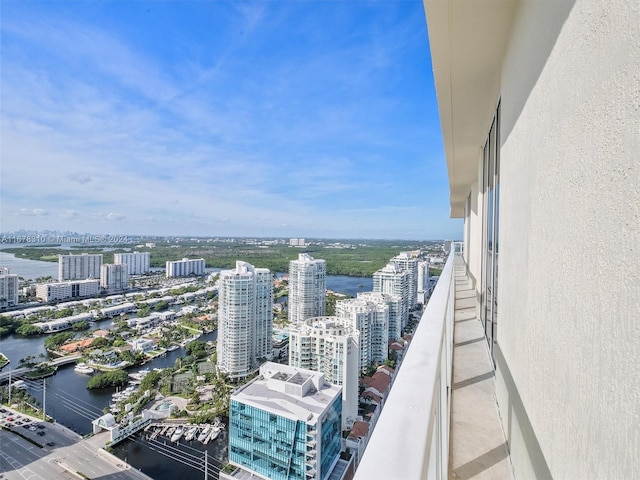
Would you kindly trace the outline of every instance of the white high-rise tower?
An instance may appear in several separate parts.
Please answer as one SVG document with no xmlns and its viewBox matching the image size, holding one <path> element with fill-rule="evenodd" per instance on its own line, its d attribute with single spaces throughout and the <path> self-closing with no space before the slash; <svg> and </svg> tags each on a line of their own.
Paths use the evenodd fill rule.
<svg viewBox="0 0 640 480">
<path fill-rule="evenodd" d="M 374 362 L 381 364 L 388 358 L 389 322 L 389 305 L 383 302 L 375 302 L 365 297 L 336 301 L 336 316 L 351 325 L 353 329 L 358 331 L 360 339 L 359 346 L 359 370 L 364 371 Z"/>
<path fill-rule="evenodd" d="M 100 279 L 100 270 L 103 260 L 103 254 L 90 254 L 84 253 L 80 255 L 58 255 L 58 279 L 60 282 L 68 280 L 75 280 L 96 279 Z"/>
<path fill-rule="evenodd" d="M 315 317 L 290 325 L 289 352 L 289 366 L 303 368 L 323 373 L 328 382 L 342 386 L 342 426 L 343 430 L 350 428 L 357 417 L 358 405 L 359 341 L 359 333 L 347 321 L 334 317 Z"/>
<path fill-rule="evenodd" d="M 288 309 L 288 318 L 291 323 L 295 323 L 313 317 L 323 316 L 325 312 L 326 266 L 325 260 L 315 259 L 308 254 L 304 253 L 299 254 L 298 260 L 292 260 L 289 265 L 289 286 Z"/>
<path fill-rule="evenodd" d="M 237 261 L 235 270 L 220 271 L 219 284 L 219 292 L 217 364 L 220 370 L 233 378 L 245 378 L 257 367 L 262 359 L 270 359 L 272 354 L 273 280 L 271 272 L 264 268 L 256 268 L 247 262 Z"/>
<path fill-rule="evenodd" d="M 149 273 L 150 269 L 150 252 L 135 252 L 131 253 L 118 253 L 114 254 L 114 264 L 118 265 L 123 264 L 127 264 L 128 275 L 140 275 Z"/>
<path fill-rule="evenodd" d="M 407 272 L 408 290 L 408 306 L 409 310 L 413 309 L 417 304 L 418 279 L 419 273 L 418 263 L 419 261 L 417 257 L 408 252 L 402 252 L 391 259 L 389 263 L 394 263 L 398 268 Z"/>
<path fill-rule="evenodd" d="M 408 321 L 409 301 L 409 273 L 396 265 L 395 263 L 389 262 L 385 267 L 373 274 L 373 291 L 383 293 L 394 295 L 398 295 L 401 299 L 402 303 L 402 310 L 400 314 L 401 322 L 401 328 L 405 327 Z"/>
</svg>

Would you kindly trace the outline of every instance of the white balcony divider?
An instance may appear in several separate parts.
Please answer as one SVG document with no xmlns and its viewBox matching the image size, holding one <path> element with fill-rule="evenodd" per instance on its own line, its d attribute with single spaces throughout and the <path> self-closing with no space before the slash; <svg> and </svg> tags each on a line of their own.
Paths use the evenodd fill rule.
<svg viewBox="0 0 640 480">
<path fill-rule="evenodd" d="M 450 417 L 450 400 L 452 368 L 454 304 L 455 297 L 454 256 L 462 254 L 462 244 L 453 243 L 448 259 L 433 293 L 426 307 L 390 392 L 355 475 L 355 480 L 387 480 L 448 479 L 448 470 Z"/>
</svg>

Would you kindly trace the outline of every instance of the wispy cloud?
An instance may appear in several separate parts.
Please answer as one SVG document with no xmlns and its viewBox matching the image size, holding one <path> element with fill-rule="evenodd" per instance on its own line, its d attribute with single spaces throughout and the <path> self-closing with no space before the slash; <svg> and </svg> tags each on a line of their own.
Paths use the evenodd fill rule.
<svg viewBox="0 0 640 480">
<path fill-rule="evenodd" d="M 180 2 L 181 23 L 164 23 L 174 4 L 153 4 L 158 16 L 151 16 L 134 3 L 124 15 L 124 4 L 76 4 L 63 15 L 52 6 L 35 10 L 26 2 L 3 7 L 1 61 L 2 73 L 2 213 L 21 212 L 14 217 L 39 216 L 46 227 L 80 226 L 96 229 L 149 229 L 149 233 L 234 234 L 289 234 L 291 230 L 307 235 L 353 236 L 365 230 L 353 222 L 376 224 L 366 230 L 372 236 L 388 236 L 402 226 L 413 225 L 420 209 L 432 211 L 440 230 L 459 228 L 448 220 L 447 197 L 439 200 L 437 209 L 421 190 L 447 192 L 436 111 L 424 113 L 430 103 L 428 53 L 421 6 L 408 3 L 366 3 Z M 25 208 L 26 199 L 30 205 L 46 205 L 49 216 Z M 147 29 L 136 28 L 140 21 L 146 21 Z M 415 60 L 424 55 L 424 66 Z"/>
<path fill-rule="evenodd" d="M 24 208 L 20 208 L 16 213 L 17 216 L 47 216 L 50 214 L 46 210 L 38 208 L 30 209 Z"/>
</svg>

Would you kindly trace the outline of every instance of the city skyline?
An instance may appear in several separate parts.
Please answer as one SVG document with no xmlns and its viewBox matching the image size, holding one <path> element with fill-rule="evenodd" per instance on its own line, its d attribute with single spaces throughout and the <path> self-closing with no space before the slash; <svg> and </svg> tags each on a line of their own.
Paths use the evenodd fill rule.
<svg viewBox="0 0 640 480">
<path fill-rule="evenodd" d="M 113 234 L 220 236 L 431 239 L 461 237 L 461 221 L 449 219 L 448 186 L 422 4 L 409 2 L 251 2 L 107 3 L 59 2 L 37 3 L 28 1 L 4 4 L 1 23 L 2 111 L 2 229 L 69 230 Z"/>
</svg>

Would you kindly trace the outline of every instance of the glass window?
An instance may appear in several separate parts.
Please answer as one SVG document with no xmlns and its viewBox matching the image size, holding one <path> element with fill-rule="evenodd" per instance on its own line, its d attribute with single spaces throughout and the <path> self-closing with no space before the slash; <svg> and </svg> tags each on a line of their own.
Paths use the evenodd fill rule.
<svg viewBox="0 0 640 480">
<path fill-rule="evenodd" d="M 483 269 L 481 291 L 481 316 L 490 350 L 493 357 L 493 349 L 497 339 L 497 274 L 498 270 L 499 196 L 500 143 L 499 138 L 499 119 L 500 107 L 498 104 L 488 135 L 483 152 L 483 186 L 482 190 L 484 195 L 483 236 L 483 260 L 482 265 Z"/>
</svg>

